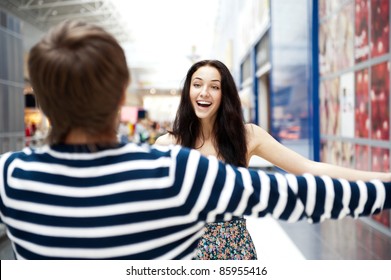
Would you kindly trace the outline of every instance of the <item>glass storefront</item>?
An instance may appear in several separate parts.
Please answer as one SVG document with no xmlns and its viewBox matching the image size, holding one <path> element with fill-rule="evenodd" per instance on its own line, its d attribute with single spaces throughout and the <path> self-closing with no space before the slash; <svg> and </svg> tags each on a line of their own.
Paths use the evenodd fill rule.
<svg viewBox="0 0 391 280">
<path fill-rule="evenodd" d="M 315 1 L 270 1 L 270 11 L 269 24 L 264 24 L 259 30 L 259 37 L 253 41 L 249 41 L 240 62 L 241 78 L 241 93 L 250 101 L 248 107 L 244 106 L 250 121 L 257 121 L 261 126 L 263 118 L 271 121 L 265 126 L 272 135 L 285 145 L 307 157 L 333 164 L 362 170 L 390 172 L 390 108 L 390 67 L 391 55 L 389 50 L 390 38 L 389 34 L 390 26 L 390 0 L 355 0 L 333 1 L 323 0 Z M 384 211 L 370 219 L 375 226 L 391 232 L 390 211 Z M 261 116 L 266 109 L 271 111 L 258 119 L 253 116 Z M 263 84 L 268 85 L 269 91 L 265 91 Z M 266 45 L 270 45 L 270 54 L 268 50 Z M 250 100 L 255 100 L 257 107 Z"/>
<path fill-rule="evenodd" d="M 335 1 L 319 0 L 319 41 L 320 87 L 319 91 L 321 139 L 322 146 L 321 161 L 364 170 L 390 172 L 390 62 L 389 37 L 390 23 L 390 0 L 361 0 Z M 372 218 L 390 231 L 390 211 L 384 211 Z"/>
</svg>

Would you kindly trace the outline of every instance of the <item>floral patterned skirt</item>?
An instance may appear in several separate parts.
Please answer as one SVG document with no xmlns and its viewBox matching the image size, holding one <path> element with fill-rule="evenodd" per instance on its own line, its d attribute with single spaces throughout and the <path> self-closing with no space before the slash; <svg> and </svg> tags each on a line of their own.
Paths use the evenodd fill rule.
<svg viewBox="0 0 391 280">
<path fill-rule="evenodd" d="M 196 256 L 192 259 L 199 260 L 256 260 L 257 258 L 255 247 L 251 237 L 246 227 L 246 220 L 242 218 L 240 219 L 236 219 L 226 222 L 209 223 L 205 228 L 204 234 L 201 238 L 196 251 Z"/>
</svg>

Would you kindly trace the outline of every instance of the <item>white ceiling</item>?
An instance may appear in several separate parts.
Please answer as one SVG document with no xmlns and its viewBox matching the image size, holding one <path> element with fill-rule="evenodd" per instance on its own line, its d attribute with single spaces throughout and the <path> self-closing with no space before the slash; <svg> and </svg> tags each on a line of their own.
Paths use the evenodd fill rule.
<svg viewBox="0 0 391 280">
<path fill-rule="evenodd" d="M 142 0 L 111 0 L 122 16 L 129 34 L 129 40 L 123 44 L 127 54 L 127 59 L 131 68 L 142 70 L 137 72 L 138 86 L 148 88 L 171 89 L 178 89 L 188 69 L 195 59 L 210 58 L 213 45 L 214 31 L 219 0 Z"/>
<path fill-rule="evenodd" d="M 85 0 L 0 0 L 0 5 L 41 31 L 45 31 L 52 26 L 65 19 L 72 18 L 79 18 L 102 25 L 117 37 L 125 49 L 128 63 L 131 69 L 133 82 L 131 89 L 148 91 L 152 88 L 169 91 L 173 89 L 179 89 L 187 71 L 193 61 L 211 57 L 217 12 L 220 0 Z M 25 28 L 26 44 L 31 45 L 40 37 L 38 32 L 32 32 L 31 28 Z"/>
</svg>

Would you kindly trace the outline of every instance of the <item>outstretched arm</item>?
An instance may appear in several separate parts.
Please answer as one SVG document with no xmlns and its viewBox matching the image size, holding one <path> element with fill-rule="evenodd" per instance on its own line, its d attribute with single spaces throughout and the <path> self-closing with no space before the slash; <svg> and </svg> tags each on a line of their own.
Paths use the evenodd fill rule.
<svg viewBox="0 0 391 280">
<path fill-rule="evenodd" d="M 349 180 L 366 180 L 379 179 L 386 182 L 391 181 L 391 173 L 373 172 L 357 170 L 343 167 L 326 163 L 312 161 L 306 158 L 281 144 L 277 141 L 268 133 L 260 127 L 252 124 L 247 124 L 246 126 L 249 144 L 248 147 L 249 159 L 253 154 L 261 157 L 282 169 L 290 173 L 299 175 L 305 173 L 309 173 L 315 175 L 326 175 L 335 178 L 341 178 Z"/>
<path fill-rule="evenodd" d="M 308 174 L 301 176 L 295 176 L 291 174 L 281 175 L 282 174 L 268 175 L 268 180 L 263 173 L 259 171 L 258 176 L 264 181 L 270 180 L 270 192 L 267 196 L 269 201 L 269 212 L 274 218 L 281 219 L 293 222 L 306 217 L 311 222 L 320 222 L 326 219 L 339 219 L 349 216 L 356 218 L 376 214 L 383 210 L 391 208 L 391 183 L 385 183 L 378 180 L 374 180 L 369 182 L 359 181 L 354 182 L 343 179 L 333 179 L 327 176 L 323 176 L 319 177 Z M 261 197 L 266 191 L 261 189 L 260 195 L 261 199 L 267 200 Z M 267 187 L 263 183 L 260 188 Z"/>
<path fill-rule="evenodd" d="M 220 219 L 228 220 L 233 216 L 246 215 L 260 217 L 270 214 L 275 218 L 294 222 L 305 218 L 312 222 L 319 222 L 325 219 L 338 219 L 348 216 L 356 218 L 363 216 L 369 216 L 391 207 L 391 182 L 383 182 L 377 179 L 370 181 L 350 181 L 343 179 L 334 179 L 328 176 L 316 176 L 309 174 L 298 176 L 291 174 L 271 174 L 261 171 L 257 171 L 225 165 L 211 156 L 208 161 L 201 157 L 201 165 L 208 166 L 207 173 L 209 179 L 204 181 L 201 193 L 203 198 L 199 201 L 207 199 L 206 206 L 203 211 L 207 216 L 207 223 Z M 216 204 L 215 198 L 219 198 Z M 201 183 L 200 177 L 197 182 Z M 206 165 L 202 164 L 203 160 Z"/>
</svg>

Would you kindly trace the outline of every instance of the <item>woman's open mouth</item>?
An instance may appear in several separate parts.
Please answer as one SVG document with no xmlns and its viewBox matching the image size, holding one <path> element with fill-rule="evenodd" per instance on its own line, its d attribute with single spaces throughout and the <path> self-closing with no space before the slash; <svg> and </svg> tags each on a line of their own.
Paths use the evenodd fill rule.
<svg viewBox="0 0 391 280">
<path fill-rule="evenodd" d="M 196 102 L 198 106 L 205 108 L 206 108 L 210 106 L 211 106 L 212 103 L 211 102 L 203 101 L 198 101 Z"/>
</svg>

